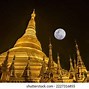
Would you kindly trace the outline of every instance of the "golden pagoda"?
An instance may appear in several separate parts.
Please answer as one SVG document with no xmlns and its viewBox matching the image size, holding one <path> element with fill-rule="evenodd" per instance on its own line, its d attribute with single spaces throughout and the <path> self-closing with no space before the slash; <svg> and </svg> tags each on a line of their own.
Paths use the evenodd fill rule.
<svg viewBox="0 0 89 89">
<path fill-rule="evenodd" d="M 35 15 L 35 11 L 34 9 L 32 15 L 31 13 L 31 18 L 29 22 L 25 32 L 22 36 L 22 37 L 18 39 L 13 48 L 9 49 L 8 51 L 1 54 L 0 57 L 0 64 L 1 66 L 7 55 L 8 55 L 8 68 L 12 65 L 13 61 L 13 57 L 15 57 L 14 64 L 13 63 L 14 67 L 15 75 L 15 80 L 13 80 L 13 77 L 11 81 L 16 81 L 14 82 L 21 81 L 19 82 L 24 81 L 24 77 L 23 79 L 22 76 L 24 72 L 26 65 L 27 67 L 28 60 L 29 62 L 30 70 L 31 74 L 30 76 L 32 80 L 30 81 L 35 82 L 39 82 L 39 75 L 42 64 L 43 58 L 45 55 L 46 62 L 47 64 L 48 59 L 46 55 L 42 51 L 41 45 L 39 41 L 36 36 L 36 32 L 35 19 L 36 13 Z M 7 53 L 8 52 L 10 53 L 7 54 Z"/>
<path fill-rule="evenodd" d="M 56 63 L 53 61 L 52 52 L 52 46 L 51 41 L 50 39 L 49 48 L 49 57 L 47 57 L 45 53 L 42 50 L 41 44 L 37 38 L 36 33 L 36 27 L 35 18 L 36 14 L 34 9 L 32 15 L 31 13 L 31 18 L 29 22 L 25 32 L 22 36 L 22 37 L 17 40 L 13 48 L 12 48 L 5 52 L 1 54 L 0 55 L 0 82 L 39 82 L 37 83 L 44 82 L 68 82 L 88 82 L 89 80 L 89 73 L 86 68 L 84 64 L 80 55 L 79 49 L 77 43 L 76 44 L 76 53 L 77 59 L 74 59 L 74 63 L 72 63 L 72 59 L 70 57 L 70 69 L 68 70 L 63 69 L 61 66 L 59 54 L 58 52 L 57 57 L 58 63 Z"/>
</svg>

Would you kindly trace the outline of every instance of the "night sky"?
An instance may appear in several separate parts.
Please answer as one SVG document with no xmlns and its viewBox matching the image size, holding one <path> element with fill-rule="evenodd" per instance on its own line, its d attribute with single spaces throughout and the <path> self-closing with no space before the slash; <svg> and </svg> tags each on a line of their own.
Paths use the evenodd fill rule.
<svg viewBox="0 0 89 89">
<path fill-rule="evenodd" d="M 7 1 L 2 0 L 1 2 L 0 0 L 0 53 L 4 52 L 13 47 L 18 38 L 20 38 L 24 33 L 27 26 L 29 19 L 30 21 L 30 16 L 34 8 L 36 11 L 36 26 L 37 36 L 42 46 L 43 51 L 48 57 L 48 51 L 49 37 L 51 37 L 51 39 L 53 47 L 53 58 L 55 62 L 57 61 L 56 56 L 59 51 L 60 57 L 60 59 L 62 67 L 66 69 L 69 69 L 69 57 L 70 55 L 73 59 L 76 55 L 76 53 L 74 40 L 76 40 L 79 46 L 81 57 L 82 55 L 82 59 L 88 70 L 89 70 L 89 3 L 85 0 L 43 0 L 5 0 Z M 63 28 L 66 32 L 67 35 L 66 35 L 65 39 L 64 39 L 60 41 L 56 39 L 55 39 L 53 34 L 54 32 L 57 28 Z"/>
</svg>

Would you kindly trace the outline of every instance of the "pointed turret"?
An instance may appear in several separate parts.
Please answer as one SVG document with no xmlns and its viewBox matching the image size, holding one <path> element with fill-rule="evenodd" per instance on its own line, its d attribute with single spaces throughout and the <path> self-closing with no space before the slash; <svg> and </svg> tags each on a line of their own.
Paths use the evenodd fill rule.
<svg viewBox="0 0 89 89">
<path fill-rule="evenodd" d="M 49 69 L 53 69 L 54 67 L 53 59 L 52 54 L 52 48 L 51 39 L 48 41 L 50 41 L 49 46 L 49 56 L 48 67 Z"/>
<path fill-rule="evenodd" d="M 40 76 L 41 76 L 45 75 L 43 74 L 46 73 L 46 66 L 45 59 L 45 55 L 43 58 L 42 68 L 41 66 Z"/>
<path fill-rule="evenodd" d="M 40 82 L 45 82 L 46 80 L 47 75 L 48 77 L 47 73 L 45 60 L 45 55 L 43 58 L 42 67 L 41 68 L 39 78 L 40 76 Z"/>
<path fill-rule="evenodd" d="M 8 61 L 9 51 L 8 51 L 5 59 L 3 63 L 2 62 L 1 72 L 2 70 L 1 80 L 3 81 L 7 81 L 8 71 Z"/>
<path fill-rule="evenodd" d="M 73 72 L 74 70 L 71 57 L 70 58 L 70 70 L 68 71 Z"/>
<path fill-rule="evenodd" d="M 81 69 L 82 72 L 85 72 L 83 71 L 87 72 L 87 70 L 81 57 L 80 53 L 77 42 L 75 41 L 76 46 L 77 58 L 77 68 L 80 67 L 82 67 L 78 69 Z"/>
<path fill-rule="evenodd" d="M 80 53 L 77 42 L 75 41 L 76 46 L 77 58 L 77 67 L 79 65 L 80 66 L 84 66 L 84 64 L 80 55 Z"/>
<path fill-rule="evenodd" d="M 29 75 L 28 70 L 29 72 L 28 62 L 26 66 L 27 67 L 25 67 L 23 75 L 24 77 L 28 77 Z"/>
<path fill-rule="evenodd" d="M 30 58 L 29 56 L 27 64 L 24 70 L 22 77 L 24 77 L 25 81 L 28 82 L 26 81 L 31 81 L 31 74 L 29 62 Z"/>
<path fill-rule="evenodd" d="M 9 51 L 8 51 L 5 59 L 3 63 L 2 64 L 2 72 L 6 72 L 8 67 L 8 59 Z"/>
<path fill-rule="evenodd" d="M 77 82 L 81 82 L 82 80 L 82 76 L 84 75 L 81 75 L 85 72 L 86 74 L 87 70 L 81 57 L 80 53 L 77 42 L 75 40 L 76 47 L 77 59 L 77 65 L 76 70 L 77 74 L 76 78 Z"/>
<path fill-rule="evenodd" d="M 61 70 L 62 68 L 61 67 L 59 54 L 57 54 L 57 62 L 58 60 L 57 65 L 57 74 L 61 74 Z"/>
<path fill-rule="evenodd" d="M 60 62 L 60 58 L 58 53 L 57 56 L 57 62 L 58 60 L 57 64 L 57 68 L 58 80 L 56 81 L 61 82 L 62 82 L 62 68 Z"/>
<path fill-rule="evenodd" d="M 77 68 L 76 61 L 74 58 L 74 69 L 76 69 Z"/>
<path fill-rule="evenodd" d="M 11 66 L 9 68 L 10 75 L 11 77 L 15 77 L 15 69 L 14 65 L 15 57 L 14 55 L 13 60 Z"/>
<path fill-rule="evenodd" d="M 70 58 L 70 68 L 69 72 L 70 74 L 69 78 L 72 79 L 74 80 L 72 81 L 76 81 L 75 75 L 75 71 L 73 67 L 73 65 L 71 57 Z"/>
<path fill-rule="evenodd" d="M 30 75 L 30 69 L 29 62 L 30 58 L 28 58 L 28 60 L 27 64 L 25 68 L 22 76 L 25 77 L 29 77 Z"/>
</svg>

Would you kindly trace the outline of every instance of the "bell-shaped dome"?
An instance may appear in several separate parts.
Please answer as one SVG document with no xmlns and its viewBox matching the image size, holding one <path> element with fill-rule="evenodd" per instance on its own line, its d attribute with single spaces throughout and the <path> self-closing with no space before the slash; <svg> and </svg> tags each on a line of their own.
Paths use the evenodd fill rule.
<svg viewBox="0 0 89 89">
<path fill-rule="evenodd" d="M 22 37 L 18 39 L 14 47 L 29 47 L 34 48 L 40 50 L 42 50 L 41 45 L 37 38 L 31 37 L 27 35 L 23 35 Z"/>
</svg>

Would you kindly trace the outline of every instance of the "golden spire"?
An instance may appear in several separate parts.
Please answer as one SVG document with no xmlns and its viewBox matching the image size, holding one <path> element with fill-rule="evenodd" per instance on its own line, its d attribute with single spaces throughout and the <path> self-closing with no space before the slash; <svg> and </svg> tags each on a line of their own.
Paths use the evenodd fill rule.
<svg viewBox="0 0 89 89">
<path fill-rule="evenodd" d="M 74 70 L 71 57 L 70 58 L 70 72 L 73 72 Z"/>
<path fill-rule="evenodd" d="M 2 69 L 1 80 L 3 81 L 7 81 L 7 78 L 8 74 L 7 76 L 8 70 L 8 63 L 9 51 L 7 51 L 7 54 L 3 63 L 2 64 L 1 71 Z"/>
<path fill-rule="evenodd" d="M 30 57 L 28 57 L 27 65 L 26 65 L 22 76 L 25 77 L 31 77 L 30 64 L 29 63 Z"/>
<path fill-rule="evenodd" d="M 75 43 L 77 54 L 79 57 L 80 55 L 80 54 L 77 42 L 76 41 L 75 39 Z"/>
<path fill-rule="evenodd" d="M 27 28 L 31 28 L 35 29 L 35 19 L 36 13 L 35 15 L 35 10 L 34 8 L 32 15 L 31 13 L 31 18 L 27 27 Z"/>
<path fill-rule="evenodd" d="M 45 57 L 44 55 L 43 60 L 41 69 L 40 74 L 40 76 L 44 76 L 44 73 L 46 73 L 46 65 L 45 61 Z"/>
<path fill-rule="evenodd" d="M 35 18 L 36 14 L 35 13 L 35 9 L 34 9 L 31 15 L 31 18 L 28 24 L 25 35 L 31 35 L 36 37 L 35 32 L 36 34 L 35 27 L 36 29 L 35 22 Z"/>
<path fill-rule="evenodd" d="M 60 74 L 61 73 L 61 69 L 60 60 L 59 54 L 57 54 L 57 62 L 58 60 L 57 65 L 57 73 Z"/>
<path fill-rule="evenodd" d="M 2 64 L 2 70 L 3 72 L 7 72 L 8 66 L 8 61 L 9 55 L 9 51 L 7 51 L 7 54 L 3 63 Z"/>
<path fill-rule="evenodd" d="M 49 60 L 53 60 L 52 55 L 52 49 L 51 38 L 49 40 Z"/>
<path fill-rule="evenodd" d="M 76 65 L 76 60 L 74 58 L 74 68 L 75 70 L 77 66 Z"/>
<path fill-rule="evenodd" d="M 15 76 L 15 70 L 14 63 L 15 57 L 14 55 L 12 63 L 9 68 L 10 76 L 16 77 Z"/>
<path fill-rule="evenodd" d="M 60 59 L 59 54 L 57 54 L 58 66 L 59 69 L 61 69 Z"/>
<path fill-rule="evenodd" d="M 76 46 L 77 58 L 77 67 L 79 65 L 80 66 L 84 66 L 84 64 L 80 55 L 80 53 L 77 42 L 75 41 Z"/>
<path fill-rule="evenodd" d="M 54 67 L 52 55 L 52 48 L 51 39 L 49 39 L 49 58 L 48 65 L 49 69 Z"/>
</svg>

